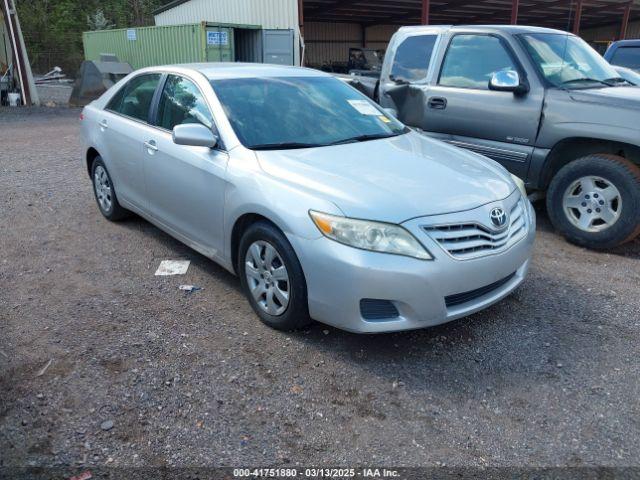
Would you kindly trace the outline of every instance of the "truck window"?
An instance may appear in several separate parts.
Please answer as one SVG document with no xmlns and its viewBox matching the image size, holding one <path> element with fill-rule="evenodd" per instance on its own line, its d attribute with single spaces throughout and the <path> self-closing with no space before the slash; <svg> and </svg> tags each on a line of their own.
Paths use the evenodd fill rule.
<svg viewBox="0 0 640 480">
<path fill-rule="evenodd" d="M 619 47 L 614 53 L 611 59 L 610 63 L 614 65 L 622 66 L 636 70 L 640 70 L 640 47 Z"/>
<path fill-rule="evenodd" d="M 489 81 L 494 73 L 505 70 L 517 70 L 510 56 L 498 38 L 493 36 L 465 34 L 454 36 L 448 48 L 441 72 L 439 84 L 443 86 L 463 88 L 468 88 L 488 90 Z"/>
<path fill-rule="evenodd" d="M 402 42 L 397 49 L 390 74 L 391 80 L 400 80 L 408 82 L 413 82 L 422 80 L 426 77 L 437 35 L 419 35 L 409 37 Z"/>
</svg>

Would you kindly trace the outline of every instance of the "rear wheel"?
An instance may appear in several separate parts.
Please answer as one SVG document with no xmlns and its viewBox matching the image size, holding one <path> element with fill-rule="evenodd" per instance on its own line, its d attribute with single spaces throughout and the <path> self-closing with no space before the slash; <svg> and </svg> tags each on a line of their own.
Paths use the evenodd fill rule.
<svg viewBox="0 0 640 480">
<path fill-rule="evenodd" d="M 106 166 L 100 156 L 97 156 L 93 162 L 91 171 L 92 175 L 94 193 L 99 208 L 104 217 L 112 221 L 117 221 L 125 218 L 129 216 L 130 212 L 122 207 L 118 201 L 112 181 Z"/>
<path fill-rule="evenodd" d="M 547 195 L 547 209 L 553 225 L 570 241 L 579 245 L 595 249 L 604 249 L 611 248 L 631 240 L 640 234 L 640 168 L 622 157 L 606 154 L 593 154 L 570 163 L 561 169 L 552 180 Z"/>
<path fill-rule="evenodd" d="M 270 223 L 260 222 L 249 227 L 240 241 L 238 260 L 238 271 L 243 289 L 253 309 L 263 322 L 273 328 L 281 330 L 292 330 L 301 328 L 311 323 L 308 310 L 306 283 L 299 260 L 285 236 Z"/>
</svg>

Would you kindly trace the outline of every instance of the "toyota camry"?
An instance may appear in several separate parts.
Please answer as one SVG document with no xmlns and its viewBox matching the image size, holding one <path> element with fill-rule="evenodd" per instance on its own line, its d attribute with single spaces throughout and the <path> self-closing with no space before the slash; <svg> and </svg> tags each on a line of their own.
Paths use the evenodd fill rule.
<svg viewBox="0 0 640 480">
<path fill-rule="evenodd" d="M 83 158 L 102 215 L 116 222 L 134 212 L 239 276 L 243 290 L 259 318 L 270 327 L 287 330 L 303 327 L 313 319 L 353 332 L 386 332 L 434 326 L 482 310 L 507 296 L 523 281 L 528 269 L 535 233 L 535 215 L 521 181 L 492 160 L 429 138 L 404 126 L 392 115 L 338 79 L 318 71 L 292 67 L 224 63 L 146 68 L 132 73 L 82 111 Z"/>
</svg>

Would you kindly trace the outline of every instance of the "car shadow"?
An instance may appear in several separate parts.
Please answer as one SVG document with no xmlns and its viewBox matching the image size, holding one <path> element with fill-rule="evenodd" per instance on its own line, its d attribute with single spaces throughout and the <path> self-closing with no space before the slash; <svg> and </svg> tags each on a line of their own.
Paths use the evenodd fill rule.
<svg viewBox="0 0 640 480">
<path fill-rule="evenodd" d="M 604 253 L 627 258 L 633 258 L 640 259 L 640 237 L 637 238 L 618 247 L 604 251 L 594 251 L 584 248 L 585 252 L 600 254 Z M 566 240 L 562 239 L 561 235 L 555 230 L 549 219 L 544 201 L 538 201 L 534 203 L 537 219 L 537 228 L 538 232 L 544 232 L 553 234 L 558 236 L 559 239 L 568 243 Z M 575 247 L 579 249 L 584 247 Z"/>
<path fill-rule="evenodd" d="M 570 292 L 583 290 L 581 285 L 567 283 L 560 273 L 550 276 L 534 271 L 520 288 L 503 301 L 476 314 L 439 326 L 406 332 L 368 335 L 355 334 L 318 324 L 306 331 L 290 334 L 293 340 L 310 349 L 318 350 L 342 363 L 363 370 L 363 379 L 372 376 L 386 379 L 391 388 L 401 387 L 415 394 L 469 395 L 472 391 L 483 391 L 501 388 L 508 384 L 533 388 L 559 379 L 562 375 L 578 373 L 578 365 L 597 364 L 608 348 L 603 341 L 604 336 L 615 334 L 607 331 L 607 312 L 603 307 L 605 294 L 597 295 L 571 296 Z"/>
<path fill-rule="evenodd" d="M 213 260 L 199 253 L 149 222 L 145 219 L 135 214 L 118 224 L 128 230 L 138 232 L 156 241 L 162 246 L 172 252 L 170 257 L 189 259 L 192 265 L 214 276 L 216 280 L 221 282 L 226 286 L 234 289 L 241 293 L 240 283 L 235 275 L 232 274 Z"/>
</svg>

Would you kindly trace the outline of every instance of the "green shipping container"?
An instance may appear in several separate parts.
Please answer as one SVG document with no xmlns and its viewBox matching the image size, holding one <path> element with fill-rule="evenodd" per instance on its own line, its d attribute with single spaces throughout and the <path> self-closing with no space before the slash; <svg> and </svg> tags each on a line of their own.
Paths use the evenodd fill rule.
<svg viewBox="0 0 640 480">
<path fill-rule="evenodd" d="M 197 24 L 145 27 L 125 29 L 94 31 L 83 33 L 83 40 L 85 60 L 100 61 L 100 54 L 115 54 L 121 62 L 127 62 L 135 69 L 152 66 L 181 63 L 235 61 L 234 28 L 256 29 L 261 27 L 241 25 L 203 23 Z"/>
</svg>

